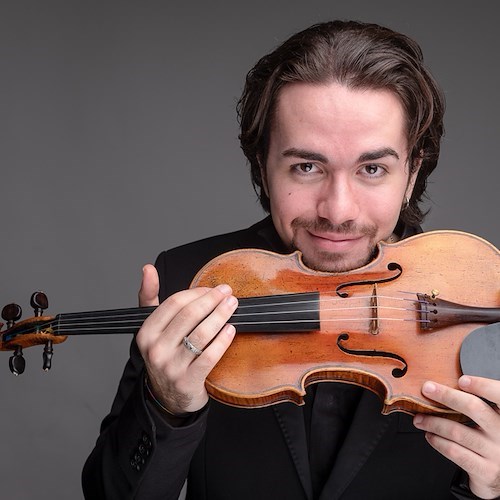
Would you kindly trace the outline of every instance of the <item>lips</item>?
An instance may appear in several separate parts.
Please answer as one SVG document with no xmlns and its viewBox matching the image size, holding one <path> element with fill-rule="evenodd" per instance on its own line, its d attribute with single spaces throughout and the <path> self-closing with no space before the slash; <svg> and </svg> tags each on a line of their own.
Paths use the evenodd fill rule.
<svg viewBox="0 0 500 500">
<path fill-rule="evenodd" d="M 322 233 L 318 233 L 310 231 L 306 231 L 314 238 L 322 239 L 334 242 L 346 242 L 355 241 L 361 239 L 364 235 L 348 235 L 342 234 Z"/>
<path fill-rule="evenodd" d="M 321 234 L 311 233 L 309 230 L 309 234 L 315 238 L 319 238 L 323 240 L 335 241 L 336 242 L 347 241 L 351 241 L 358 240 L 362 238 L 362 236 L 347 236 L 344 234 L 338 235 L 340 234 Z"/>
<path fill-rule="evenodd" d="M 333 233 L 325 233 L 306 231 L 309 238 L 316 247 L 329 252 L 344 252 L 352 249 L 363 239 L 363 235 L 352 235 Z"/>
</svg>

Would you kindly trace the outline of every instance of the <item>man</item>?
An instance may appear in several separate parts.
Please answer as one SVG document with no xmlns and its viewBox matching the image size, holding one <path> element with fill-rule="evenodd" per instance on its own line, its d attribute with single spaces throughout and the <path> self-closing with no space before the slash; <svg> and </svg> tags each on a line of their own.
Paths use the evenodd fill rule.
<svg viewBox="0 0 500 500">
<path fill-rule="evenodd" d="M 249 72 L 240 105 L 241 145 L 250 163 L 253 182 L 270 217 L 248 229 L 198 242 L 160 254 L 155 267 L 146 265 L 140 294 L 140 305 L 158 305 L 158 294 L 163 302 L 145 322 L 131 348 L 131 354 L 110 414 L 103 421 L 100 438 L 84 469 L 83 481 L 86 498 L 177 498 L 186 477 L 188 498 L 202 499 L 451 498 L 494 498 L 500 494 L 500 415 L 497 408 L 487 405 L 481 398 L 500 404 L 500 382 L 463 376 L 458 391 L 428 381 L 422 389 L 424 395 L 469 416 L 478 426 L 472 427 L 434 416 L 381 415 L 379 399 L 366 390 L 342 384 L 320 384 L 309 387 L 305 407 L 286 404 L 246 411 L 209 401 L 204 380 L 230 345 L 236 330 L 227 322 L 238 304 L 228 285 L 185 290 L 198 269 L 216 255 L 237 248 L 254 247 L 283 252 L 299 249 L 307 266 L 320 271 L 341 272 L 361 267 L 373 258 L 377 241 L 395 241 L 418 232 L 422 214 L 418 206 L 429 174 L 435 168 L 439 152 L 444 106 L 441 92 L 422 63 L 421 49 L 411 39 L 378 26 L 347 22 L 319 24 L 297 34 L 264 58 Z"/>
</svg>

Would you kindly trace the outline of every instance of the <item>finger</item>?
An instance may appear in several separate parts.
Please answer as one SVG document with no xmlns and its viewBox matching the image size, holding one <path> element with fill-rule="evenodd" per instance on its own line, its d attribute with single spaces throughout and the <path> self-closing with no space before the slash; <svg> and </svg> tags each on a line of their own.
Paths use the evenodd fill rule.
<svg viewBox="0 0 500 500">
<path fill-rule="evenodd" d="M 450 450 L 455 450 L 457 446 L 471 451 L 481 456 L 486 457 L 494 453 L 493 449 L 498 445 L 488 435 L 498 434 L 498 427 L 500 423 L 500 416 L 487 404 L 481 399 L 474 395 L 433 382 L 428 381 L 423 384 L 422 393 L 426 396 L 470 418 L 477 426 L 473 427 L 442 417 L 418 415 L 414 418 L 414 424 L 417 428 L 431 433 L 430 442 L 442 453 L 450 459 Z M 453 461 L 462 467 L 462 464 L 457 462 L 457 457 L 453 457 Z M 444 442 L 437 438 L 443 438 Z"/>
<path fill-rule="evenodd" d="M 238 305 L 237 299 L 234 296 L 230 295 L 223 299 L 211 313 L 191 332 L 187 338 L 194 347 L 202 351 L 214 340 L 235 311 Z"/>
<path fill-rule="evenodd" d="M 183 306 L 171 320 L 165 332 L 164 341 L 173 343 L 177 346 L 181 344 L 182 340 L 185 336 L 190 336 L 195 329 L 201 330 L 206 329 L 210 330 L 213 324 L 215 324 L 214 317 L 206 321 L 212 314 L 220 318 L 218 328 L 214 331 L 207 331 L 200 336 L 211 340 L 228 320 L 232 312 L 225 302 L 226 298 L 231 297 L 232 289 L 227 285 L 222 284 L 212 289 L 204 289 L 209 290 Z M 208 341 L 202 341 L 201 348 L 205 347 Z M 224 302 L 226 306 L 220 306 Z M 195 340 L 197 339 L 197 335 L 195 335 Z"/>
<path fill-rule="evenodd" d="M 139 305 L 142 307 L 155 306 L 159 304 L 158 294 L 159 296 L 159 277 L 156 269 L 152 264 L 147 264 L 143 267 L 143 271 L 141 285 L 138 296 L 139 298 Z"/>
<path fill-rule="evenodd" d="M 500 381 L 481 377 L 463 375 L 458 382 L 460 389 L 469 393 L 474 394 L 496 405 L 497 409 L 500 405 Z"/>
<path fill-rule="evenodd" d="M 226 285 L 220 285 L 214 288 L 199 287 L 178 292 L 169 297 L 147 318 L 137 335 L 137 341 L 142 354 L 145 355 L 153 347 L 164 354 L 155 353 L 161 358 L 168 358 L 173 349 L 177 350 L 184 336 L 189 335 L 194 328 L 204 319 L 232 289 Z"/>
<path fill-rule="evenodd" d="M 425 436 L 430 445 L 445 457 L 453 462 L 469 474 L 470 477 L 485 475 L 492 473 L 494 469 L 493 465 L 489 459 L 473 450 L 467 448 L 452 440 L 428 431 Z"/>
<path fill-rule="evenodd" d="M 417 415 L 414 419 L 414 425 L 419 429 L 427 432 L 426 437 L 433 447 L 449 458 L 455 461 L 460 459 L 461 453 L 466 451 L 482 456 L 487 456 L 488 452 L 488 442 L 484 435 L 476 428 L 442 417 Z"/>
<path fill-rule="evenodd" d="M 179 292 L 170 296 L 160 305 L 154 310 L 144 322 L 136 337 L 137 344 L 144 358 L 150 349 L 158 340 L 162 336 L 175 315 L 184 307 L 192 301 L 209 291 L 209 289 L 200 287 Z"/>
<path fill-rule="evenodd" d="M 204 350 L 202 354 L 193 361 L 189 369 L 195 378 L 204 382 L 207 377 L 214 367 L 220 360 L 231 344 L 236 334 L 236 330 L 234 326 L 226 323 L 214 339 Z"/>
<path fill-rule="evenodd" d="M 473 394 L 468 393 L 461 390 L 457 390 L 431 381 L 428 381 L 423 384 L 422 393 L 429 398 L 442 404 L 468 417 L 474 422 L 484 428 L 488 428 L 491 424 L 492 417 L 498 417 L 497 413 L 484 401 Z"/>
</svg>

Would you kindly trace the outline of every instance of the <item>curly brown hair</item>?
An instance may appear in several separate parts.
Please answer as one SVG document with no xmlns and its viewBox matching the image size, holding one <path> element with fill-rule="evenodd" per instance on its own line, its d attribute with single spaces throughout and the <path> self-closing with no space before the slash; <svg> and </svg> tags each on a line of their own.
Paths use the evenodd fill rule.
<svg viewBox="0 0 500 500">
<path fill-rule="evenodd" d="M 237 107 L 240 125 L 240 141 L 241 147 L 250 164 L 252 181 L 264 209 L 269 212 L 271 203 L 264 191 L 260 165 L 265 163 L 268 151 L 270 132 L 278 95 L 283 86 L 292 82 L 319 83 L 336 82 L 354 89 L 388 89 L 398 96 L 405 110 L 409 151 L 409 161 L 412 171 L 421 162 L 414 190 L 408 205 L 402 208 L 401 220 L 409 224 L 418 224 L 423 220 L 424 214 L 419 206 L 425 191 L 428 177 L 437 165 L 441 139 L 444 132 L 443 119 L 445 106 L 444 95 L 429 71 L 424 65 L 422 50 L 416 42 L 407 36 L 378 25 L 351 21 L 333 21 L 314 25 L 294 35 L 269 54 L 261 58 L 247 75 L 244 89 Z"/>
</svg>

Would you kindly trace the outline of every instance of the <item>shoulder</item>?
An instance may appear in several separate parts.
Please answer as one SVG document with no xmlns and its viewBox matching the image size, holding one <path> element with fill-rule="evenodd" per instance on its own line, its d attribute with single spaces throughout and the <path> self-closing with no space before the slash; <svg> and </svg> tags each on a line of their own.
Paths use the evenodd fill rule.
<svg viewBox="0 0 500 500">
<path fill-rule="evenodd" d="M 232 232 L 203 239 L 161 252 L 156 261 L 156 266 L 160 276 L 161 289 L 160 294 L 161 301 L 174 292 L 187 288 L 197 271 L 212 259 L 221 254 L 233 250 L 243 248 L 260 248 L 280 251 L 280 242 L 269 216 L 263 220 L 247 228 Z"/>
</svg>

